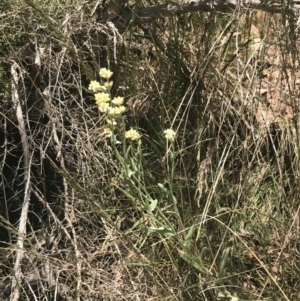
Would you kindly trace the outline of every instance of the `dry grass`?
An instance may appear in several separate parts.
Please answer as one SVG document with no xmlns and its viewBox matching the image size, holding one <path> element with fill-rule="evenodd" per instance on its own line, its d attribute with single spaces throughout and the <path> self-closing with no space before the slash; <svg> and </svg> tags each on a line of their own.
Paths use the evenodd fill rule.
<svg viewBox="0 0 300 301">
<path fill-rule="evenodd" d="M 256 18 L 250 13 L 228 15 L 203 13 L 157 20 L 156 40 L 138 27 L 115 38 L 106 26 L 93 23 L 87 17 L 93 5 L 69 2 L 25 2 L 11 1 L 4 4 L 6 19 L 1 21 L 0 29 L 3 40 L 0 45 L 1 61 L 1 142 L 2 194 L 0 198 L 1 252 L 0 276 L 2 280 L 0 298 L 7 301 L 10 297 L 15 242 L 24 186 L 22 175 L 22 149 L 13 107 L 10 102 L 9 64 L 14 60 L 19 66 L 19 90 L 30 145 L 32 194 L 22 266 L 23 279 L 20 288 L 22 300 L 238 300 L 298 300 L 299 222 L 299 193 L 298 64 L 298 29 L 291 16 L 284 12 L 284 17 L 265 15 Z M 126 129 L 136 126 L 143 135 L 140 149 L 122 140 L 121 133 L 117 137 L 122 145 L 114 145 L 102 135 L 105 117 L 97 111 L 93 97 L 87 89 L 90 78 L 96 78 L 100 67 L 109 67 L 114 71 L 112 95 L 125 97 L 128 109 L 124 120 Z M 162 131 L 171 127 L 178 133 L 174 144 L 167 147 Z M 68 13 L 67 25 L 61 26 Z"/>
</svg>

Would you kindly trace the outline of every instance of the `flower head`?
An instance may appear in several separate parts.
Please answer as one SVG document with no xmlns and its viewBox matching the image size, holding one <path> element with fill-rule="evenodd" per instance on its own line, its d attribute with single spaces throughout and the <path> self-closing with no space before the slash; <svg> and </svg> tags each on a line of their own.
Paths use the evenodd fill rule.
<svg viewBox="0 0 300 301">
<path fill-rule="evenodd" d="M 99 73 L 100 77 L 107 79 L 107 80 L 110 79 L 113 73 L 113 72 L 105 68 L 101 68 Z"/>
<path fill-rule="evenodd" d="M 107 113 L 110 107 L 109 108 L 109 103 L 102 102 L 98 102 L 100 103 L 97 103 L 98 109 L 99 107 L 100 112 L 105 113 Z"/>
<path fill-rule="evenodd" d="M 125 132 L 125 138 L 132 140 L 139 140 L 141 136 L 138 132 L 137 130 L 131 129 L 130 130 Z"/>
<path fill-rule="evenodd" d="M 111 129 L 109 128 L 104 128 L 103 133 L 102 134 L 107 138 L 111 137 L 112 133 Z"/>
<path fill-rule="evenodd" d="M 105 82 L 102 86 L 99 82 L 95 81 L 91 81 L 88 89 L 92 91 L 93 93 L 104 92 L 108 92 L 111 88 L 114 82 L 110 81 Z"/>
<path fill-rule="evenodd" d="M 106 90 L 110 90 L 113 85 L 113 82 L 112 81 L 108 81 L 104 83 L 104 88 L 105 86 Z"/>
<path fill-rule="evenodd" d="M 126 110 L 127 109 L 123 106 L 118 106 L 120 107 L 110 107 L 108 111 L 109 116 L 114 117 L 112 116 L 117 116 L 122 115 L 122 112 L 123 114 Z"/>
<path fill-rule="evenodd" d="M 115 97 L 112 101 L 113 104 L 117 106 L 122 106 L 124 102 L 124 98 L 122 97 Z"/>
<path fill-rule="evenodd" d="M 110 100 L 110 95 L 108 93 L 100 92 L 98 93 L 97 93 L 93 96 L 95 96 L 95 100 L 97 104 L 100 103 L 105 102 L 103 103 L 108 103 Z"/>
<path fill-rule="evenodd" d="M 176 136 L 176 132 L 171 129 L 166 129 L 165 131 L 164 129 L 165 138 L 171 142 L 173 142 Z"/>
<path fill-rule="evenodd" d="M 89 85 L 89 88 L 87 88 L 95 93 L 99 92 L 100 90 L 101 92 L 101 86 L 99 82 L 95 81 L 91 81 Z"/>
<path fill-rule="evenodd" d="M 116 126 L 117 124 L 117 123 L 114 118 L 108 118 L 107 120 L 107 124 L 111 126 Z"/>
</svg>

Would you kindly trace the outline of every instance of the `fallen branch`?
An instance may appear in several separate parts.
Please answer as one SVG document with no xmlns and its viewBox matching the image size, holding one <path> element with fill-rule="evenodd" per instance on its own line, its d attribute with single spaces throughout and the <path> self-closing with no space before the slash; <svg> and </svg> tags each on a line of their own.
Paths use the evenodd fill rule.
<svg viewBox="0 0 300 301">
<path fill-rule="evenodd" d="M 115 26 L 120 30 L 125 30 L 134 19 L 134 25 L 145 24 L 143 23 L 151 22 L 160 17 L 171 16 L 181 14 L 191 13 L 199 11 L 233 12 L 234 10 L 245 11 L 249 9 L 262 10 L 268 12 L 277 13 L 282 11 L 288 7 L 283 7 L 282 1 L 266 0 L 216 0 L 194 0 L 190 1 L 171 1 L 167 4 L 148 7 L 138 9 L 135 16 L 133 12 L 129 12 L 127 11 L 121 14 L 120 18 L 114 20 Z M 293 0 L 290 4 L 289 8 L 296 9 L 300 9 L 300 5 L 299 1 Z"/>
<path fill-rule="evenodd" d="M 203 11 L 208 11 L 229 12 L 233 11 L 237 9 L 241 10 L 252 9 L 262 10 L 270 12 L 279 12 L 283 9 L 281 1 L 274 2 L 276 1 L 250 0 L 213 0 L 215 1 L 207 0 L 193 0 L 191 1 L 186 1 L 176 2 L 172 1 L 168 4 L 139 9 L 138 14 L 139 18 L 143 20 L 157 17 L 158 15 L 163 16 L 178 14 L 190 13 L 202 10 Z M 293 1 L 294 3 L 293 8 L 300 8 L 299 2 Z"/>
</svg>

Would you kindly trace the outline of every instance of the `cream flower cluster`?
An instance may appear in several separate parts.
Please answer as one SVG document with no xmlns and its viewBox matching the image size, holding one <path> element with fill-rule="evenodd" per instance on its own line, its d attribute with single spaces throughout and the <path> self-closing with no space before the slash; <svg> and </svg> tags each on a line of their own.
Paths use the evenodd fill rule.
<svg viewBox="0 0 300 301">
<path fill-rule="evenodd" d="M 165 138 L 171 142 L 173 142 L 176 136 L 176 132 L 174 130 L 170 129 L 166 129 L 165 131 L 164 129 Z"/>
<path fill-rule="evenodd" d="M 100 112 L 105 113 L 112 117 L 118 116 L 125 112 L 126 108 L 123 106 L 124 100 L 122 97 L 118 97 L 111 100 L 110 90 L 113 84 L 113 82 L 109 80 L 113 74 L 113 72 L 105 68 L 101 68 L 99 74 L 103 82 L 102 84 L 96 81 L 91 81 L 89 88 L 94 94 L 95 100 Z"/>
<path fill-rule="evenodd" d="M 103 135 L 106 137 L 111 137 L 113 129 L 117 124 L 117 120 L 126 110 L 124 103 L 124 97 L 116 97 L 112 99 L 110 91 L 113 85 L 113 82 L 109 80 L 113 74 L 113 72 L 105 68 L 101 68 L 99 73 L 102 84 L 94 80 L 90 82 L 89 88 L 94 94 L 95 101 L 97 105 L 100 112 L 108 115 L 107 123 L 107 127 L 104 128 Z M 140 139 L 140 134 L 136 130 L 132 130 L 125 132 L 125 138 L 133 140 L 137 140 Z"/>
<path fill-rule="evenodd" d="M 130 130 L 125 132 L 125 138 L 132 140 L 139 140 L 141 136 L 138 132 L 138 131 L 131 128 Z"/>
</svg>

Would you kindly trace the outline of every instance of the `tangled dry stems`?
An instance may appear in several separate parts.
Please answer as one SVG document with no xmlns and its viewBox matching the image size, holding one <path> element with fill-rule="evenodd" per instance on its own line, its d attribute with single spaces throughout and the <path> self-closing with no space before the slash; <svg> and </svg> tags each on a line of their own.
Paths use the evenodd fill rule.
<svg viewBox="0 0 300 301">
<path fill-rule="evenodd" d="M 69 23 L 75 32 L 79 25 L 86 29 L 89 25 L 91 35 L 83 34 L 87 39 L 81 49 L 74 41 L 66 48 L 54 38 L 50 30 L 34 35 L 36 42 L 26 41 L 28 29 L 34 22 L 34 11 L 28 8 L 20 10 L 13 6 L 17 16 L 14 24 L 22 28 L 17 36 L 11 37 L 11 29 L 4 24 L 2 28 L 9 49 L 19 51 L 7 53 L 7 61 L 16 61 L 20 67 L 20 94 L 24 101 L 23 106 L 32 157 L 32 198 L 22 268 L 21 298 L 30 298 L 104 300 L 213 300 L 223 288 L 245 299 L 282 298 L 281 289 L 291 301 L 299 298 L 297 289 L 298 231 L 298 174 L 299 142 L 296 136 L 298 111 L 295 105 L 286 104 L 288 113 L 280 115 L 276 109 L 283 94 L 273 96 L 272 87 L 283 80 L 282 92 L 288 83 L 285 79 L 289 75 L 289 81 L 297 85 L 297 76 L 293 69 L 289 71 L 283 54 L 276 72 L 274 64 L 258 73 L 260 61 L 270 63 L 262 54 L 248 53 L 249 48 L 236 49 L 251 39 L 244 23 L 233 16 L 213 16 L 201 13 L 192 16 L 192 29 L 188 32 L 176 19 L 161 21 L 157 35 L 168 51 L 140 37 L 146 32 L 124 33 L 123 42 L 131 40 L 126 53 L 118 46 L 116 56 L 119 64 L 113 65 L 114 45 L 109 49 L 115 75 L 113 93 L 127 98 L 131 106 L 127 118 L 144 130 L 144 150 L 152 155 L 143 161 L 145 173 L 143 183 L 151 195 L 161 201 L 160 208 L 173 225 L 176 235 L 166 239 L 163 235 L 149 235 L 145 232 L 148 226 L 157 226 L 156 221 L 148 216 L 136 228 L 132 227 L 143 215 L 142 203 L 118 177 L 122 171 L 109 142 L 100 133 L 105 121 L 97 111 L 92 97 L 87 91 L 88 75 L 69 47 L 75 47 L 85 65 L 94 75 L 107 62 L 99 55 L 105 48 L 95 45 L 94 38 L 100 39 L 98 25 L 78 22 L 78 17 L 87 15 L 85 9 L 75 12 L 73 4 L 56 6 L 53 2 L 49 13 L 54 21 L 63 21 L 68 10 L 74 12 Z M 22 157 L 17 137 L 12 109 L 8 104 L 2 116 L 9 125 L 7 129 L 9 143 L 3 145 L 7 156 L 2 158 L 2 169 L 7 181 L 6 198 L 2 200 L 10 205 L 10 223 L 17 224 L 18 211 L 22 204 L 9 187 L 22 187 L 22 159 L 15 165 L 8 165 L 9 157 Z M 170 205 L 167 194 L 163 194 L 157 187 L 157 183 L 163 183 L 168 175 L 163 144 L 158 134 L 173 121 L 179 137 L 176 144 L 178 160 L 173 187 L 177 200 L 178 215 L 169 215 Z M 1 222 L 2 227 L 12 234 L 11 244 L 3 243 L 1 252 L 6 261 L 2 265 L 2 299 L 8 299 L 12 274 L 9 267 L 13 261 L 16 230 Z M 261 93 L 259 86 L 262 75 L 268 77 L 262 81 L 267 85 L 273 77 L 276 81 L 267 86 L 268 92 Z M 294 102 L 295 87 L 290 84 L 287 100 Z M 299 51 L 281 46 L 274 52 L 281 53 Z M 243 29 L 240 40 L 234 39 L 237 29 Z M 66 41 L 71 35 L 68 25 L 65 29 Z M 40 53 L 40 64 L 34 61 Z M 282 34 L 288 29 L 281 25 Z M 262 99 L 265 93 L 272 95 Z"/>
</svg>

